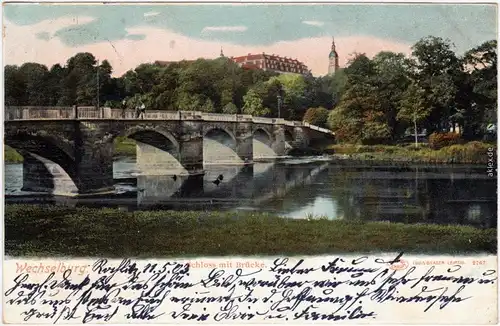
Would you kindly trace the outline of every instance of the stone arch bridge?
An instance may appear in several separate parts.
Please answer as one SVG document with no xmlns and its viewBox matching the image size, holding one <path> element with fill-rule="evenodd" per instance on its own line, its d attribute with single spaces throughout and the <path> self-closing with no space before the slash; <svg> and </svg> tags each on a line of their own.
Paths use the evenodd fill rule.
<svg viewBox="0 0 500 326">
<path fill-rule="evenodd" d="M 254 143 L 267 148 L 268 156 L 284 156 L 291 148 L 306 148 L 312 140 L 335 136 L 332 132 L 306 123 L 241 115 L 210 114 L 194 111 L 147 111 L 143 118 L 137 119 L 133 110 L 86 107 L 7 107 L 5 111 L 4 133 L 4 142 L 17 150 L 24 157 L 23 170 L 23 190 L 32 191 L 46 190 L 54 187 L 54 174 L 48 166 L 58 165 L 72 182 L 72 195 L 101 192 L 111 190 L 113 186 L 113 140 L 119 136 L 133 138 L 137 143 L 137 165 L 143 174 L 203 174 L 204 154 L 219 163 L 229 163 L 225 157 L 217 157 L 218 149 L 214 144 L 221 144 L 232 153 L 237 162 L 244 164 L 252 164 L 254 160 L 262 157 L 255 152 Z"/>
</svg>

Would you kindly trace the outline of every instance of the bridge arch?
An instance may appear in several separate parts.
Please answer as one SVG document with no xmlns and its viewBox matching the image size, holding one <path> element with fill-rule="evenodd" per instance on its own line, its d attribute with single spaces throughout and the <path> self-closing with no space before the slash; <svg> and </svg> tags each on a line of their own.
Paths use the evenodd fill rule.
<svg viewBox="0 0 500 326">
<path fill-rule="evenodd" d="M 290 143 L 294 141 L 293 133 L 289 130 L 287 129 L 286 128 L 284 132 L 285 136 L 285 142 Z"/>
<path fill-rule="evenodd" d="M 188 174 L 188 169 L 182 163 L 180 151 L 180 145 L 178 140 L 170 131 L 160 127 L 156 127 L 140 125 L 136 125 L 124 129 L 114 134 L 114 138 L 120 136 L 130 138 L 136 141 L 136 167 L 141 175 L 167 175 Z"/>
<path fill-rule="evenodd" d="M 254 159 L 268 158 L 272 158 L 278 156 L 273 148 L 274 137 L 272 133 L 266 128 L 258 127 L 253 132 L 253 143 Z"/>
<path fill-rule="evenodd" d="M 216 125 L 218 126 L 209 126 L 203 129 L 203 153 L 204 163 L 214 164 L 215 163 L 221 164 L 226 163 L 231 163 L 243 161 L 245 159 L 238 155 L 238 142 L 233 132 L 228 127 Z"/>
<path fill-rule="evenodd" d="M 42 132 L 35 133 L 19 132 L 14 133 L 6 132 L 4 140 L 5 144 L 17 150 L 23 157 L 23 190 L 27 191 L 44 192 L 55 194 L 64 194 L 77 193 L 79 190 L 80 178 L 77 172 L 76 161 L 80 154 L 75 151 L 67 140 Z"/>
<path fill-rule="evenodd" d="M 209 126 L 209 127 L 203 129 L 203 137 L 207 137 L 214 136 L 221 133 L 222 132 L 226 134 L 229 136 L 236 146 L 237 141 L 235 136 L 233 132 L 226 127 L 224 126 Z"/>
<path fill-rule="evenodd" d="M 255 129 L 253 133 L 253 137 L 258 140 L 270 146 L 272 141 L 272 134 L 267 130 L 264 128 L 260 127 L 256 129 Z"/>
<path fill-rule="evenodd" d="M 176 149 L 179 150 L 179 143 L 170 131 L 159 128 L 139 126 L 133 126 L 123 130 L 123 131 L 114 135 L 114 137 L 121 136 L 128 138 L 134 139 L 135 141 L 136 136 L 145 133 L 151 133 L 151 134 L 155 133 L 162 136 L 166 139 L 173 144 Z"/>
</svg>

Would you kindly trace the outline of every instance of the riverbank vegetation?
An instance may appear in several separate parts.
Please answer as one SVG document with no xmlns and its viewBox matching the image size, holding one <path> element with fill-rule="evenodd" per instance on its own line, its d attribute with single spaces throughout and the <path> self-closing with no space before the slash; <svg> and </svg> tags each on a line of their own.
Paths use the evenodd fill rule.
<svg viewBox="0 0 500 326">
<path fill-rule="evenodd" d="M 496 253 L 496 229 L 478 229 L 466 226 L 407 224 L 318 219 L 287 219 L 263 213 L 231 212 L 157 211 L 124 212 L 117 209 L 74 208 L 54 206 L 16 205 L 6 205 L 5 216 L 5 250 L 7 255 L 44 256 L 157 257 L 184 256 L 263 255 L 309 255 L 390 251 L 399 251 L 419 253 L 449 253 L 458 254 L 483 252 Z"/>
<path fill-rule="evenodd" d="M 473 141 L 465 144 L 458 144 L 435 149 L 430 148 L 428 144 L 421 144 L 416 148 L 414 144 L 398 145 L 364 145 L 338 144 L 326 146 L 323 150 L 331 154 L 343 154 L 342 158 L 347 158 L 365 161 L 384 161 L 388 160 L 415 163 L 454 163 L 477 164 L 487 164 L 491 158 L 496 163 L 496 145 L 482 142 Z"/>
</svg>

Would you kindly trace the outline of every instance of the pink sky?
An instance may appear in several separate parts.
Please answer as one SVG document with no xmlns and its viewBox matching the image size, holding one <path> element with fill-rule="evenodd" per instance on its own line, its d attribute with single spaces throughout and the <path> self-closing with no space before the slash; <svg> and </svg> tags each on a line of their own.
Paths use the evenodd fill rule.
<svg viewBox="0 0 500 326">
<path fill-rule="evenodd" d="M 328 59 L 331 43 L 331 37 L 306 38 L 294 41 L 275 43 L 269 46 L 243 46 L 217 42 L 196 40 L 185 36 L 161 29 L 147 27 L 127 29 L 129 34 L 143 34 L 147 37 L 143 40 L 123 40 L 97 43 L 78 47 L 71 47 L 64 45 L 57 37 L 52 37 L 47 41 L 36 38 L 36 33 L 45 32 L 52 36 L 56 31 L 64 27 L 89 22 L 92 18 L 79 16 L 78 21 L 73 18 L 64 18 L 43 21 L 35 25 L 19 26 L 4 20 L 4 65 L 11 64 L 20 65 L 25 62 L 37 62 L 50 66 L 57 63 L 64 64 L 68 58 L 79 52 L 91 52 L 100 60 L 108 59 L 114 70 L 113 75 L 118 76 L 142 63 L 158 60 L 172 61 L 181 59 L 212 58 L 218 57 L 222 46 L 225 56 L 238 56 L 250 53 L 261 53 L 276 54 L 297 59 L 305 63 L 316 77 L 327 73 Z M 381 51 L 389 51 L 400 52 L 410 54 L 410 45 L 372 37 L 360 35 L 358 36 L 342 37 L 335 38 L 341 66 L 345 65 L 351 54 L 356 52 L 365 53 L 370 57 Z"/>
</svg>

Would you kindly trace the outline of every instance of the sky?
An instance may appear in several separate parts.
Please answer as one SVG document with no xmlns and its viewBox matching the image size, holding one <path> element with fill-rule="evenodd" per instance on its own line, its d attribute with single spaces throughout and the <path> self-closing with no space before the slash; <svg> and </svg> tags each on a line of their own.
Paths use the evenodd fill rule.
<svg viewBox="0 0 500 326">
<path fill-rule="evenodd" d="M 305 63 L 316 76 L 327 74 L 328 68 L 328 53 L 334 36 L 341 67 L 345 65 L 353 53 L 365 53 L 370 57 L 381 51 L 401 52 L 409 55 L 413 44 L 423 37 L 431 35 L 449 39 L 455 44 L 455 50 L 459 55 L 483 42 L 497 37 L 497 5 L 438 4 L 320 4 L 316 5 L 292 4 L 249 4 L 245 5 L 217 4 L 115 4 L 4 4 L 3 16 L 4 32 L 4 65 L 37 62 L 50 66 L 57 63 L 64 64 L 68 58 L 79 52 L 91 52 L 100 60 L 106 59 L 112 64 L 114 76 L 118 76 L 142 63 L 163 60 L 167 61 L 203 58 L 217 58 L 222 48 L 226 56 L 237 56 L 261 52 L 295 58 Z"/>
</svg>

